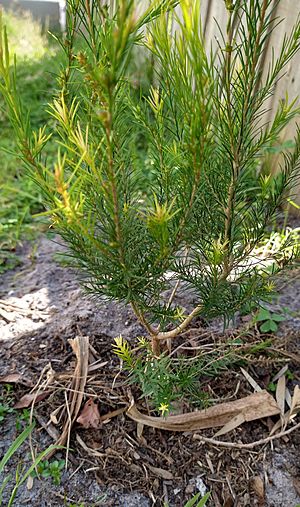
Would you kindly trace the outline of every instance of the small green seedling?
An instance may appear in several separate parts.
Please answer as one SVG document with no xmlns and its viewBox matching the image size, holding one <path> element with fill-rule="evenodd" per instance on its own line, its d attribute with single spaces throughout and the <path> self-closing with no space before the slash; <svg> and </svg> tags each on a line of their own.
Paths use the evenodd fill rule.
<svg viewBox="0 0 300 507">
<path fill-rule="evenodd" d="M 204 496 L 201 499 L 200 497 L 201 493 L 198 493 L 185 504 L 184 507 L 205 507 L 207 502 L 210 497 L 210 493 L 208 493 Z M 168 504 L 165 504 L 165 507 L 168 507 Z"/>
<path fill-rule="evenodd" d="M 65 464 L 65 460 L 55 460 L 51 462 L 47 460 L 43 461 L 41 461 L 36 468 L 37 471 L 33 472 L 32 477 L 40 476 L 43 478 L 49 478 L 49 476 L 52 480 L 53 484 L 58 485 L 60 486 L 62 469 L 64 468 Z"/>
<path fill-rule="evenodd" d="M 7 415 L 13 411 L 12 405 L 13 399 L 11 395 L 12 387 L 10 384 L 5 384 L 3 387 L 2 395 L 0 397 L 0 424 L 2 423 Z"/>
<path fill-rule="evenodd" d="M 268 390 L 273 393 L 277 392 L 276 391 L 276 384 L 274 382 L 270 382 L 268 385 Z"/>
<path fill-rule="evenodd" d="M 275 382 L 271 381 L 268 385 L 268 389 L 270 392 L 275 393 L 277 388 L 277 386 Z M 293 373 L 288 369 L 285 373 L 286 380 L 290 380 L 290 381 L 294 380 L 295 377 Z"/>
<path fill-rule="evenodd" d="M 210 493 L 208 493 L 200 499 L 200 493 L 199 493 L 196 495 L 190 500 L 185 504 L 185 507 L 205 507 L 207 502 L 210 497 Z"/>
<path fill-rule="evenodd" d="M 7 415 L 8 414 L 12 412 L 13 410 L 6 402 L 2 402 L 1 400 L 0 405 L 0 423 L 2 423 Z"/>
<path fill-rule="evenodd" d="M 255 322 L 258 322 L 259 324 L 260 331 L 264 333 L 276 332 L 278 328 L 279 323 L 287 319 L 286 318 L 286 317 L 280 314 L 273 312 L 272 312 L 265 308 L 261 308 L 258 314 L 255 319 Z"/>
<path fill-rule="evenodd" d="M 25 408 L 26 409 L 23 409 L 21 413 L 17 412 L 16 415 L 16 429 L 17 431 L 21 431 L 23 427 L 24 423 L 26 427 L 30 422 L 30 410 Z"/>
</svg>

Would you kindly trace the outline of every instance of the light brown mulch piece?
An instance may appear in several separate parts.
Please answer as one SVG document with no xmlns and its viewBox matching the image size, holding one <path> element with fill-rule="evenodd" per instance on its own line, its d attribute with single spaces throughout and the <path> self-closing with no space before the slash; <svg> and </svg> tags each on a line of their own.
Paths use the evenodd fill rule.
<svg viewBox="0 0 300 507">
<path fill-rule="evenodd" d="M 142 414 L 137 408 L 133 400 L 131 405 L 127 411 L 127 415 L 136 422 L 159 429 L 173 431 L 192 431 L 223 426 L 229 423 L 232 419 L 240 414 L 243 416 L 243 422 L 259 419 L 279 414 L 280 410 L 275 400 L 266 390 L 260 392 L 254 393 L 244 398 L 235 401 L 219 404 L 204 410 L 166 417 L 155 417 Z"/>
<path fill-rule="evenodd" d="M 252 488 L 254 494 L 257 498 L 260 507 L 264 507 L 262 506 L 265 505 L 265 487 L 264 482 L 260 476 L 256 476 L 252 478 L 251 483 L 251 490 Z"/>
<path fill-rule="evenodd" d="M 118 416 L 119 415 L 123 414 L 127 409 L 127 406 L 123 407 L 107 413 L 101 416 L 100 419 L 101 422 L 107 421 L 107 422 L 111 419 Z"/>
<path fill-rule="evenodd" d="M 147 463 L 146 465 L 149 469 L 153 473 L 159 477 L 165 480 L 173 480 L 174 478 L 173 474 L 170 471 L 150 465 Z"/>
</svg>

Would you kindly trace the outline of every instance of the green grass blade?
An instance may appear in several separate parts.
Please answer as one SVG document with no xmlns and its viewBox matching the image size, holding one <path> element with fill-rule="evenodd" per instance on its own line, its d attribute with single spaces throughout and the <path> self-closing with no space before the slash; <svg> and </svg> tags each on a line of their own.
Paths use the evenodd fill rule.
<svg viewBox="0 0 300 507">
<path fill-rule="evenodd" d="M 203 496 L 199 502 L 198 502 L 199 496 L 200 498 L 200 493 L 194 496 L 194 497 L 185 504 L 185 507 L 205 507 L 206 503 L 208 500 L 210 496 L 210 493 L 207 493 L 204 497 Z M 196 503 L 197 501 L 198 503 Z"/>
<path fill-rule="evenodd" d="M 0 475 L 3 471 L 5 466 L 14 454 L 29 436 L 35 425 L 35 423 L 33 423 L 33 424 L 25 428 L 23 431 L 15 440 L 11 445 L 3 457 L 0 463 Z"/>
</svg>

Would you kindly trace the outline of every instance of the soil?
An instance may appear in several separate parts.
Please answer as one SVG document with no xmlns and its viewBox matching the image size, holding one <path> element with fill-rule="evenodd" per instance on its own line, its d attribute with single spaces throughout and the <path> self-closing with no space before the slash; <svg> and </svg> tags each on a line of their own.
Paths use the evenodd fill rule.
<svg viewBox="0 0 300 507">
<path fill-rule="evenodd" d="M 216 507 L 276 506 L 295 507 L 300 503 L 300 461 L 299 454 L 300 432 L 295 431 L 290 436 L 253 450 L 225 449 L 196 441 L 191 434 L 172 433 L 145 427 L 142 436 L 138 436 L 136 423 L 123 414 L 103 422 L 101 429 L 84 429 L 78 424 L 74 425 L 71 436 L 68 469 L 63 472 L 60 485 L 54 485 L 51 479 L 34 480 L 30 488 L 25 484 L 20 486 L 14 506 L 64 506 L 72 503 L 89 507 L 93 505 L 132 507 L 160 506 L 181 507 L 194 493 L 211 491 L 209 505 Z M 93 380 L 87 387 L 85 402 L 91 395 L 98 403 L 101 415 L 125 406 L 128 401 L 128 386 L 124 384 L 125 374 L 120 371 L 118 359 L 112 353 L 112 340 L 120 334 L 132 342 L 144 332 L 129 308 L 105 301 L 95 301 L 84 296 L 78 284 L 76 273 L 59 265 L 57 253 L 65 251 L 58 238 L 41 237 L 37 245 L 27 243 L 20 249 L 21 265 L 13 271 L 9 271 L 2 276 L 0 291 L 0 376 L 18 372 L 22 380 L 15 385 L 11 394 L 17 401 L 34 386 L 49 363 L 55 372 L 72 372 L 74 368 L 74 356 L 68 340 L 80 336 L 88 336 L 95 360 L 106 363 L 102 370 L 97 370 Z M 272 308 L 288 307 L 287 319 L 281 325 L 276 347 L 292 353 L 299 349 L 300 335 L 300 270 L 296 269 L 281 278 L 279 298 Z M 253 392 L 238 368 L 233 366 L 218 377 L 203 382 L 215 399 L 240 397 Z M 63 388 L 35 405 L 37 426 L 33 433 L 33 447 L 40 451 L 53 443 L 47 424 L 50 414 L 64 402 Z M 272 360 L 261 356 L 256 363 L 249 366 L 251 374 L 262 387 L 266 387 L 276 372 L 287 363 L 292 374 L 288 384 L 291 389 L 300 383 L 299 363 L 282 357 Z M 270 421 L 258 421 L 245 424 L 222 438 L 234 442 L 249 442 L 268 436 Z M 17 418 L 15 410 L 0 424 L 0 457 L 18 434 L 16 427 Z M 204 334 L 211 340 L 222 340 L 225 336 L 219 322 L 215 321 L 210 327 L 203 329 L 203 323 L 197 322 L 186 337 L 194 344 Z M 20 461 L 25 467 L 31 463 L 29 444 L 27 441 L 20 451 L 13 456 L 5 472 L 14 474 Z M 3 505 L 7 505 L 12 480 L 4 492 Z M 59 449 L 55 458 L 65 458 L 65 451 Z M 211 429 L 202 433 L 210 438 L 214 434 Z M 4 386 L 1 400 L 8 396 Z M 238 319 L 236 323 L 245 325 L 245 320 Z M 54 429 L 59 432 L 60 424 Z"/>
</svg>

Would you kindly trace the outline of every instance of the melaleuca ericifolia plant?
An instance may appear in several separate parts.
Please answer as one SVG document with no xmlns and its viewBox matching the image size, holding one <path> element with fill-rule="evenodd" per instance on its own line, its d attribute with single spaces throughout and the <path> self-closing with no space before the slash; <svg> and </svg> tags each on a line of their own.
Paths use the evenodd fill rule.
<svg viewBox="0 0 300 507">
<path fill-rule="evenodd" d="M 90 294 L 129 304 L 149 335 L 149 342 L 140 346 L 154 357 L 160 354 L 160 344 L 179 335 L 196 316 L 210 317 L 223 316 L 226 322 L 241 306 L 263 299 L 273 287 L 270 278 L 290 259 L 281 255 L 279 264 L 274 254 L 272 275 L 255 255 L 255 250 L 295 180 L 300 163 L 300 133 L 296 135 L 294 152 L 285 153 L 280 171 L 270 177 L 262 177 L 259 169 L 264 155 L 300 110 L 287 97 L 279 103 L 274 119 L 265 124 L 262 117 L 278 81 L 300 46 L 300 23 L 299 18 L 289 35 L 285 35 L 278 56 L 261 64 L 271 36 L 281 22 L 273 15 L 277 3 L 272 0 L 226 0 L 227 26 L 223 34 L 221 29 L 216 53 L 205 45 L 202 31 L 199 0 L 155 0 L 144 13 L 134 0 L 120 0 L 112 6 L 99 1 L 67 0 L 67 31 L 60 43 L 65 55 L 65 65 L 58 78 L 58 89 L 48 110 L 53 120 L 48 134 L 45 128 L 32 133 L 29 117 L 18 96 L 16 67 L 10 59 L 6 33 L 3 27 L 0 63 L 1 89 L 18 141 L 21 159 L 43 192 L 46 207 L 55 227 L 69 247 L 69 262 L 81 272 L 84 286 Z M 147 52 L 156 68 L 154 83 L 144 95 L 138 92 L 131 71 L 131 63 L 138 51 Z M 188 315 L 174 303 L 179 286 L 193 295 L 195 305 Z M 133 370 L 137 364 L 127 344 L 119 338 L 116 345 L 117 352 Z M 57 159 L 54 167 L 49 166 L 43 152 L 52 136 L 57 144 Z M 156 375 L 159 362 L 149 361 L 150 374 L 164 383 L 164 374 Z"/>
</svg>

